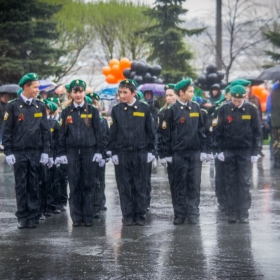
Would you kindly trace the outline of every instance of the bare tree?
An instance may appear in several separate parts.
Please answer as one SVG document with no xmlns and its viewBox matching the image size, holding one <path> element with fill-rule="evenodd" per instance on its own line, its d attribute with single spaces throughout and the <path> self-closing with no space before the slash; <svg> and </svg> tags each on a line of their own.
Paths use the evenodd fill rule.
<svg viewBox="0 0 280 280">
<path fill-rule="evenodd" d="M 257 46 L 266 40 L 263 35 L 262 32 L 263 27 L 271 21 L 271 17 L 268 17 L 268 15 L 260 14 L 258 9 L 265 4 L 257 4 L 251 0 L 226 0 L 222 2 L 222 8 L 223 40 L 223 50 L 221 59 L 223 68 L 225 71 L 226 81 L 228 81 L 231 69 L 232 69 L 233 65 L 241 62 L 245 63 L 248 58 L 248 53 Z M 214 48 L 216 54 L 216 47 L 215 40 L 210 32 L 206 30 L 206 33 L 210 40 L 211 44 Z"/>
</svg>

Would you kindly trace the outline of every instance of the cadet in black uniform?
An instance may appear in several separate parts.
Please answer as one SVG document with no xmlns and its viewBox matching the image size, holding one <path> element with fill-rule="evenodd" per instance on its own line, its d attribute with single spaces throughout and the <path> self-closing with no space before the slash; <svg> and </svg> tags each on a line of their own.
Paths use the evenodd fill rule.
<svg viewBox="0 0 280 280">
<path fill-rule="evenodd" d="M 247 223 L 249 215 L 248 211 L 251 205 L 250 187 L 251 163 L 256 163 L 258 159 L 258 155 L 261 148 L 261 129 L 257 107 L 243 99 L 246 93 L 246 89 L 240 85 L 230 87 L 230 92 L 232 97 L 230 102 L 223 104 L 220 109 L 218 115 L 218 125 L 215 134 L 216 145 L 218 148 L 218 159 L 225 162 L 225 176 L 227 203 L 229 217 L 228 220 L 229 223 L 236 223 L 237 219 L 242 223 Z"/>
<path fill-rule="evenodd" d="M 168 137 L 166 128 L 166 114 L 169 109 L 170 109 L 171 105 L 175 103 L 177 99 L 177 96 L 174 89 L 175 89 L 175 84 L 168 84 L 164 87 L 165 93 L 166 103 L 160 110 L 157 117 L 158 121 L 157 132 L 157 147 L 158 155 L 160 159 L 160 163 L 164 166 L 167 167 L 168 178 L 170 187 L 172 202 L 172 203 L 174 207 L 174 197 L 173 176 L 172 163 L 166 161 L 166 155 L 167 157 L 166 148 L 166 144 L 165 146 L 166 141 L 165 138 Z"/>
<path fill-rule="evenodd" d="M 173 225 L 183 224 L 187 216 L 188 222 L 193 224 L 198 222 L 199 213 L 200 177 L 200 160 L 203 161 L 207 159 L 205 128 L 201 115 L 200 107 L 197 103 L 192 101 L 194 93 L 194 87 L 191 79 L 181 80 L 174 89 L 179 97 L 176 102 L 168 111 L 166 122 L 167 137 L 166 140 L 166 160 L 172 162 L 173 172 L 174 198 L 174 218 Z"/>
<path fill-rule="evenodd" d="M 22 77 L 18 85 L 23 88 L 23 92 L 7 106 L 7 110 L 4 117 L 3 132 L 3 144 L 5 148 L 4 152 L 6 156 L 6 160 L 10 167 L 14 165 L 15 186 L 17 205 L 16 215 L 18 219 L 18 228 L 21 229 L 26 227 L 31 228 L 36 228 L 36 222 L 35 220 L 38 216 L 38 212 L 40 204 L 39 195 L 39 167 L 41 162 L 45 166 L 48 162 L 48 156 L 50 149 L 50 139 L 49 128 L 46 115 L 46 109 L 44 103 L 36 99 L 39 89 L 38 75 L 34 73 L 28 73 Z"/>
<path fill-rule="evenodd" d="M 153 128 L 153 124 L 149 106 L 135 98 L 136 92 L 136 82 L 128 79 L 121 82 L 118 89 L 121 102 L 113 107 L 111 115 L 112 119 L 110 127 L 108 150 L 112 152 L 112 160 L 115 165 L 118 165 L 118 186 L 124 225 L 131 226 L 134 222 L 138 225 L 145 225 L 145 217 L 147 206 L 147 187 L 146 185 L 147 163 L 152 161 L 155 157 L 151 154 L 154 151 L 155 139 Z"/>
<path fill-rule="evenodd" d="M 61 126 L 59 144 L 59 156 L 54 162 L 60 164 L 68 163 L 68 174 L 70 193 L 69 203 L 70 207 L 70 213 L 74 227 L 78 227 L 82 224 L 85 226 L 93 226 L 93 207 L 94 193 L 96 185 L 96 180 L 97 164 L 102 158 L 102 137 L 100 123 L 99 113 L 97 109 L 89 104 L 85 100 L 85 95 L 86 83 L 81 80 L 75 80 L 70 83 L 70 88 L 72 99 L 71 104 L 62 111 L 61 118 Z"/>
</svg>

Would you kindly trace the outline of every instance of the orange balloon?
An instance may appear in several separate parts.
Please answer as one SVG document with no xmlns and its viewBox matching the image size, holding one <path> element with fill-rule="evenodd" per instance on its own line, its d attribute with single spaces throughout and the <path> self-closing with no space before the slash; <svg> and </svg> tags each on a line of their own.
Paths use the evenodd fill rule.
<svg viewBox="0 0 280 280">
<path fill-rule="evenodd" d="M 103 66 L 102 73 L 106 76 L 108 75 L 111 74 L 111 68 L 108 66 L 104 67 Z"/>
<path fill-rule="evenodd" d="M 111 74 L 115 76 L 115 77 L 119 76 L 120 71 L 121 71 L 118 64 L 116 64 L 112 66 L 111 69 Z"/>
<path fill-rule="evenodd" d="M 262 102 L 264 103 L 261 103 L 262 112 L 266 112 L 266 102 Z"/>
<path fill-rule="evenodd" d="M 269 94 L 269 92 L 265 89 L 263 89 L 262 94 L 260 99 L 261 101 L 261 103 L 266 103 L 267 98 Z"/>
<path fill-rule="evenodd" d="M 252 86 L 252 93 L 260 98 L 261 98 L 262 94 L 262 92 L 264 88 L 260 86 Z"/>
<path fill-rule="evenodd" d="M 126 68 L 130 68 L 131 67 L 131 63 L 128 58 L 124 58 L 126 57 L 122 58 L 121 57 L 120 64 L 120 69 L 124 70 Z"/>
<path fill-rule="evenodd" d="M 114 76 L 111 74 L 109 74 L 106 78 L 106 82 L 110 84 L 114 84 L 118 82 L 118 79 Z"/>
<path fill-rule="evenodd" d="M 119 60 L 115 59 L 111 59 L 109 63 L 109 65 L 111 68 L 115 65 L 117 64 L 118 65 L 119 64 Z"/>
</svg>

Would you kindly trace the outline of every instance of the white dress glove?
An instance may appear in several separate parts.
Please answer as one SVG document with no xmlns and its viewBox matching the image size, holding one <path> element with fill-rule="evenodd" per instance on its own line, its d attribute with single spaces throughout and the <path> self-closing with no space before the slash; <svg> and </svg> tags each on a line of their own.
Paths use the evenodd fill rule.
<svg viewBox="0 0 280 280">
<path fill-rule="evenodd" d="M 155 157 L 152 153 L 148 153 L 147 157 L 147 161 L 148 163 L 152 162 Z"/>
<path fill-rule="evenodd" d="M 6 156 L 6 161 L 9 166 L 11 166 L 15 164 L 16 160 L 14 155 L 12 154 L 13 155 Z"/>
<path fill-rule="evenodd" d="M 167 162 L 172 163 L 172 157 L 167 157 L 165 158 Z"/>
<path fill-rule="evenodd" d="M 108 157 L 112 157 L 112 152 L 111 151 L 107 151 L 106 154 Z"/>
<path fill-rule="evenodd" d="M 252 164 L 257 163 L 258 160 L 258 156 L 251 156 L 251 163 L 254 163 Z"/>
<path fill-rule="evenodd" d="M 152 162 L 152 167 L 154 170 L 157 166 L 157 161 L 155 157 Z"/>
<path fill-rule="evenodd" d="M 206 153 L 200 153 L 200 161 L 202 161 L 202 162 L 206 160 L 208 159 L 206 158 L 208 158 Z"/>
<path fill-rule="evenodd" d="M 99 163 L 102 159 L 102 155 L 98 153 L 95 153 L 93 157 L 92 161 L 95 161 Z"/>
<path fill-rule="evenodd" d="M 113 155 L 112 158 L 112 162 L 116 165 L 120 164 L 119 163 L 119 160 L 117 155 Z"/>
<path fill-rule="evenodd" d="M 105 159 L 101 159 L 99 162 L 99 167 L 104 167 L 105 165 L 105 161 L 106 163 Z"/>
<path fill-rule="evenodd" d="M 50 168 L 53 166 L 54 162 L 52 157 L 48 158 L 48 160 L 47 167 Z"/>
<path fill-rule="evenodd" d="M 46 165 L 48 162 L 48 158 L 49 160 L 48 154 L 44 153 L 41 154 L 40 163 L 43 163 L 41 164 Z"/>
<path fill-rule="evenodd" d="M 214 155 L 211 153 L 209 154 L 207 154 L 207 159 L 206 160 L 207 162 L 213 160 L 214 159 Z"/>
<path fill-rule="evenodd" d="M 167 167 L 167 162 L 166 158 L 161 158 L 160 161 L 161 165 L 164 165 L 162 166 Z"/>
<path fill-rule="evenodd" d="M 59 164 L 68 164 L 68 161 L 66 156 L 64 155 L 62 156 L 60 156 L 59 159 Z"/>
<path fill-rule="evenodd" d="M 55 158 L 54 165 L 55 163 L 56 167 L 59 167 L 60 165 L 60 157 L 56 157 L 58 158 Z"/>
<path fill-rule="evenodd" d="M 219 153 L 217 157 L 219 159 L 217 160 L 224 161 L 225 161 L 224 153 L 222 152 L 220 153 Z"/>
</svg>

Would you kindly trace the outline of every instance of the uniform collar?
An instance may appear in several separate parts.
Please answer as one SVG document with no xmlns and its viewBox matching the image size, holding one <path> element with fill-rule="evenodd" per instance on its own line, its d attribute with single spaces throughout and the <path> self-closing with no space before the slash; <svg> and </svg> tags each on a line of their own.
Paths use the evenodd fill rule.
<svg viewBox="0 0 280 280">
<path fill-rule="evenodd" d="M 124 110 L 128 110 L 126 109 L 131 108 L 137 109 L 138 107 L 139 109 L 140 101 L 136 99 L 133 103 L 129 105 L 126 103 L 121 103 L 124 108 Z"/>
<path fill-rule="evenodd" d="M 80 107 L 83 108 L 85 103 L 84 101 L 80 104 L 76 104 L 73 100 L 73 107 L 76 108 Z"/>
<path fill-rule="evenodd" d="M 131 104 L 127 103 L 125 103 L 129 106 L 133 106 L 135 103 L 137 99 L 135 97 L 133 101 Z"/>
<path fill-rule="evenodd" d="M 29 98 L 27 98 L 22 94 L 20 95 L 24 102 L 26 103 L 26 101 L 29 101 L 30 103 L 31 105 L 34 98 L 33 97 Z"/>
<path fill-rule="evenodd" d="M 190 110 L 191 110 L 192 106 L 191 108 L 191 102 L 182 103 L 182 102 L 177 99 L 176 102 L 177 106 L 182 109 L 186 108 Z"/>
</svg>

